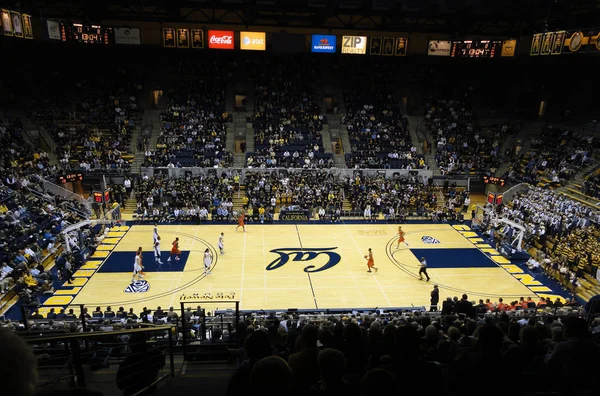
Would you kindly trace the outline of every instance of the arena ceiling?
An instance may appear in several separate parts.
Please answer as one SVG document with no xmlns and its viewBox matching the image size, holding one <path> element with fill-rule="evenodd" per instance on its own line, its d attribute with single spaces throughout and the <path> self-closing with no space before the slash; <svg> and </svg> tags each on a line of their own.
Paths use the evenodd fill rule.
<svg viewBox="0 0 600 396">
<path fill-rule="evenodd" d="M 489 35 L 518 36 L 550 29 L 597 27 L 600 7 L 600 0 L 185 0 L 181 1 L 165 0 L 109 0 L 105 1 L 79 0 L 23 0 L 16 3 L 22 11 L 48 18 L 59 18 L 97 22 L 105 20 L 179 22 L 219 25 L 294 27 L 391 31 L 433 33 L 446 33 L 460 35 Z"/>
</svg>

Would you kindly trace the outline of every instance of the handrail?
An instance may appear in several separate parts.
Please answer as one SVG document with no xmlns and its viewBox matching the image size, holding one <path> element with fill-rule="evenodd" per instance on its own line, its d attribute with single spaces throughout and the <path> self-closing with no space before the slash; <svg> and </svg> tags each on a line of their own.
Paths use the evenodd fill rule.
<svg viewBox="0 0 600 396">
<path fill-rule="evenodd" d="M 63 335 L 51 336 L 47 336 L 27 338 L 26 341 L 30 343 L 47 342 L 63 340 L 84 339 L 107 336 L 107 335 L 114 336 L 137 333 L 142 333 L 152 331 L 159 331 L 163 330 L 167 331 L 171 331 L 173 326 L 163 325 L 165 326 L 158 326 L 150 328 L 144 328 L 123 330 L 106 332 L 73 333 L 67 333 Z"/>
</svg>

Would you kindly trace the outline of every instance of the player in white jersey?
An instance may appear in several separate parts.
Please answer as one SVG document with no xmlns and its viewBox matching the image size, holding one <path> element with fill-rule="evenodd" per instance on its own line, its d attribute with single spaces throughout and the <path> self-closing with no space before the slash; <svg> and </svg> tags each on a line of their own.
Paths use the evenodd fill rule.
<svg viewBox="0 0 600 396">
<path fill-rule="evenodd" d="M 153 241 L 156 242 L 156 240 L 160 238 L 158 232 L 157 224 L 154 224 L 153 233 Z"/>
<path fill-rule="evenodd" d="M 209 249 L 207 248 L 204 253 L 204 264 L 205 268 L 204 275 L 211 274 L 210 268 L 212 264 L 212 256 Z"/>
<path fill-rule="evenodd" d="M 158 235 L 154 242 L 154 248 L 155 262 L 159 264 L 159 265 L 163 264 L 162 260 L 161 259 L 161 239 Z"/>
<path fill-rule="evenodd" d="M 142 251 L 141 246 L 136 253 L 133 272 L 132 282 L 133 284 L 136 280 L 136 276 L 139 279 L 143 279 L 142 270 L 143 270 L 142 259 Z"/>
<path fill-rule="evenodd" d="M 218 240 L 218 245 L 220 252 L 221 255 L 225 254 L 224 249 L 224 233 L 221 233 Z"/>
</svg>

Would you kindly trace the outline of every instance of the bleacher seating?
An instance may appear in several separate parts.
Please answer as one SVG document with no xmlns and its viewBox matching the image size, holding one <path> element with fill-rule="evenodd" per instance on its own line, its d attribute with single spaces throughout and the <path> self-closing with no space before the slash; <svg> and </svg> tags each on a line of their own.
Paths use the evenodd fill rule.
<svg viewBox="0 0 600 396">
<path fill-rule="evenodd" d="M 101 77 L 93 79 L 85 78 L 80 79 L 70 78 L 66 80 L 75 85 L 73 96 L 66 95 L 59 100 L 37 110 L 34 115 L 45 127 L 55 141 L 57 148 L 56 154 L 63 169 L 70 171 L 97 172 L 114 172 L 121 173 L 129 171 L 133 157 L 131 153 L 131 136 L 136 125 L 135 120 L 139 115 L 137 100 L 139 86 L 134 76 L 123 70 L 118 70 L 113 75 L 109 72 Z"/>
<path fill-rule="evenodd" d="M 251 118 L 254 130 L 254 153 L 247 153 L 247 167 L 329 168 L 333 165 L 332 155 L 324 153 L 323 143 L 321 133 L 323 125 L 327 120 L 316 102 L 314 83 L 318 68 L 314 61 L 295 57 L 286 60 L 282 59 L 261 63 L 257 78 L 253 112 Z"/>
<path fill-rule="evenodd" d="M 167 110 L 161 113 L 161 129 L 155 152 L 146 151 L 145 165 L 157 167 L 229 167 L 233 162 L 233 156 L 226 149 L 226 130 L 230 117 L 225 110 L 225 98 L 226 78 L 217 70 L 218 66 L 213 65 L 212 69 L 206 70 L 206 75 L 196 80 L 182 82 L 175 91 Z"/>
<path fill-rule="evenodd" d="M 409 135 L 407 119 L 401 115 L 394 89 L 395 71 L 387 64 L 378 64 L 368 68 L 358 67 L 352 62 L 339 62 L 336 72 L 346 76 L 344 80 L 347 86 L 344 91 L 344 99 L 347 113 L 342 119 L 342 123 L 347 125 L 352 152 L 344 154 L 348 168 L 369 168 L 416 169 L 425 167 L 424 160 L 417 156 Z"/>
<path fill-rule="evenodd" d="M 579 171 L 592 163 L 593 157 L 598 149 L 598 140 L 592 135 L 583 134 L 573 129 L 564 127 L 557 127 L 549 124 L 543 128 L 540 136 L 531 139 L 530 150 L 520 156 L 518 160 L 513 163 L 509 172 L 509 177 L 516 180 L 528 182 L 541 187 L 550 186 L 554 187 L 563 185 Z"/>
</svg>

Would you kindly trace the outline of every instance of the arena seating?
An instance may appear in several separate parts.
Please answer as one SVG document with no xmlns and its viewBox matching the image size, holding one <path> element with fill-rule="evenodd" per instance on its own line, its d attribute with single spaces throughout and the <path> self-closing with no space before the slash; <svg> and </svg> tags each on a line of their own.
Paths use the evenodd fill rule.
<svg viewBox="0 0 600 396">
<path fill-rule="evenodd" d="M 77 202 L 68 200 L 45 191 L 41 183 L 40 175 L 55 177 L 57 171 L 48 164 L 48 157 L 46 153 L 34 150 L 24 141 L 20 121 L 15 119 L 1 121 L 0 130 L 0 142 L 5 148 L 0 156 L 2 166 L 0 196 L 0 260 L 3 264 L 0 274 L 0 308 L 23 297 L 25 303 L 35 304 L 40 294 L 52 290 L 52 282 L 57 276 L 56 270 L 50 271 L 54 266 L 54 256 L 61 251 L 61 241 L 56 237 L 65 226 L 82 220 L 89 216 L 88 211 Z"/>
<path fill-rule="evenodd" d="M 287 60 L 283 58 L 258 64 L 256 87 L 253 112 L 250 120 L 254 129 L 254 153 L 247 153 L 246 166 L 265 168 L 277 167 L 314 169 L 315 168 L 328 168 L 333 166 L 332 154 L 324 154 L 323 143 L 321 133 L 323 125 L 327 120 L 316 102 L 314 86 L 318 68 L 315 61 L 297 56 Z"/>
<path fill-rule="evenodd" d="M 139 115 L 139 110 L 137 105 L 138 83 L 133 75 L 123 70 L 114 74 L 109 73 L 98 79 L 79 79 L 66 77 L 68 81 L 76 85 L 74 96 L 66 95 L 59 100 L 37 110 L 35 116 L 46 128 L 57 144 L 57 156 L 62 167 L 69 171 L 98 172 L 112 172 L 121 173 L 129 171 L 133 157 L 131 153 L 131 135 L 136 125 L 135 120 Z"/>
<path fill-rule="evenodd" d="M 146 153 L 145 166 L 190 167 L 196 166 L 205 167 L 229 167 L 233 161 L 232 154 L 226 151 L 226 128 L 230 118 L 225 109 L 225 80 L 221 78 L 211 78 L 206 77 L 202 80 L 182 82 L 177 89 L 167 110 L 161 113 L 161 129 L 155 153 Z M 214 76 L 219 75 L 218 71 Z"/>
<path fill-rule="evenodd" d="M 550 190 L 537 187 L 529 190 L 526 194 L 517 196 L 502 212 L 503 217 L 524 225 L 527 231 L 527 242 L 529 247 L 534 249 L 532 255 L 539 263 L 543 263 L 548 274 L 556 279 L 566 288 L 586 299 L 600 293 L 600 286 L 595 278 L 600 266 L 600 257 L 596 254 L 597 248 L 597 242 L 595 237 L 599 232 L 597 226 L 600 220 L 600 212 L 594 210 L 589 207 Z"/>
<path fill-rule="evenodd" d="M 352 62 L 345 63 L 341 62 L 337 67 L 336 72 L 346 76 L 345 80 L 347 85 L 344 91 L 344 99 L 347 113 L 342 119 L 342 123 L 347 125 L 352 152 L 345 155 L 347 166 L 351 168 L 400 168 L 421 169 L 425 167 L 424 160 L 416 155 L 416 151 L 412 146 L 407 119 L 401 116 L 398 106 L 398 100 L 395 96 L 394 69 L 383 63 L 369 68 L 356 67 Z"/>
<path fill-rule="evenodd" d="M 248 210 L 250 219 L 261 221 L 272 219 L 274 215 L 281 209 L 293 206 L 313 210 L 321 208 L 331 212 L 341 208 L 341 180 L 332 174 L 325 171 L 299 172 L 290 172 L 285 171 L 261 172 L 246 172 L 245 186 L 246 198 L 243 205 Z"/>
<path fill-rule="evenodd" d="M 550 124 L 543 128 L 541 135 L 531 140 L 531 148 L 527 153 L 523 153 L 511 168 L 510 176 L 514 179 L 528 182 L 535 185 L 556 187 L 564 184 L 586 166 L 592 163 L 594 155 L 597 151 L 597 139 L 590 135 L 580 133 L 576 130 L 557 127 Z"/>
<path fill-rule="evenodd" d="M 443 174 L 448 175 L 458 174 L 465 175 L 476 173 L 486 173 L 493 169 L 497 169 L 500 162 L 498 157 L 502 138 L 506 138 L 510 130 L 508 125 L 504 125 L 480 127 L 475 125 L 473 117 L 473 111 L 467 99 L 455 100 L 438 100 L 431 98 L 425 117 L 425 124 L 430 130 L 435 140 L 436 150 L 436 162 Z"/>
<path fill-rule="evenodd" d="M 150 178 L 143 178 L 135 185 L 133 193 L 137 203 L 136 219 L 158 222 L 177 221 L 208 221 L 208 214 L 212 213 L 212 219 L 222 218 L 227 219 L 234 218 L 232 196 L 237 187 L 238 176 L 229 172 L 222 172 L 216 169 L 215 172 L 206 176 L 196 177 L 188 176 L 176 179 L 159 173 Z"/>
</svg>

